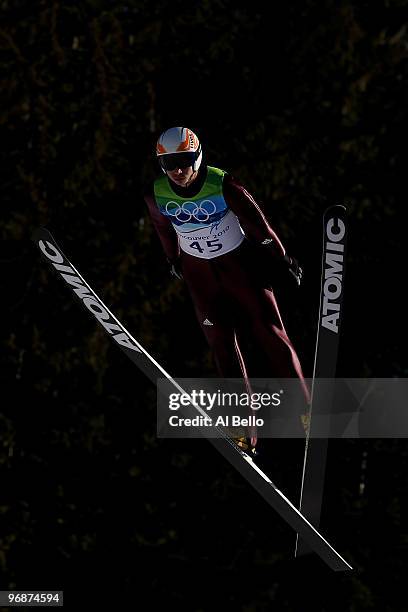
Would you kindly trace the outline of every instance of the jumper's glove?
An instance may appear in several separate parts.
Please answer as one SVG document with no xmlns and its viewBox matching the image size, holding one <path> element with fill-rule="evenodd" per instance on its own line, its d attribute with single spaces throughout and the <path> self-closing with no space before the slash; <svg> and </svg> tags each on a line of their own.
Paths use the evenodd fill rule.
<svg viewBox="0 0 408 612">
<path fill-rule="evenodd" d="M 170 274 L 178 279 L 182 280 L 183 278 L 181 268 L 178 261 L 170 261 L 168 258 L 168 262 L 170 269 Z"/>
<path fill-rule="evenodd" d="M 303 271 L 296 259 L 286 254 L 283 256 L 277 249 L 274 241 L 270 239 L 263 240 L 261 247 L 262 251 L 260 265 L 265 274 L 264 279 L 273 286 L 276 284 L 282 288 L 290 289 L 290 285 L 293 289 L 294 281 L 299 288 L 303 275 Z M 273 256 L 268 258 L 267 254 Z"/>
<path fill-rule="evenodd" d="M 292 275 L 296 282 L 297 286 L 301 286 L 300 285 L 303 275 L 303 271 L 298 262 L 295 258 L 291 257 L 286 254 L 284 257 L 285 262 L 288 267 L 289 273 Z"/>
</svg>

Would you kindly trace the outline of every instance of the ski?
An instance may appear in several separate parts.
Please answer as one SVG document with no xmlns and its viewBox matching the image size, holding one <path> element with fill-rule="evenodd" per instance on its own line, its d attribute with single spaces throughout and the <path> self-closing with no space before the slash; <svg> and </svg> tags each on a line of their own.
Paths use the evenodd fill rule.
<svg viewBox="0 0 408 612">
<path fill-rule="evenodd" d="M 303 515 L 317 528 L 319 528 L 324 488 L 330 421 L 331 404 L 333 397 L 333 384 L 328 380 L 319 385 L 319 379 L 335 379 L 343 304 L 343 290 L 346 259 L 347 229 L 346 208 L 340 204 L 327 208 L 323 218 L 323 248 L 320 302 L 311 397 L 310 422 L 306 438 L 299 508 Z M 311 552 L 311 547 L 299 531 L 296 540 L 295 557 Z M 327 416 L 326 422 L 320 420 L 319 425 L 314 427 L 313 412 Z M 322 428 L 325 422 L 326 433 Z"/>
<path fill-rule="evenodd" d="M 43 257 L 72 290 L 74 294 L 91 313 L 108 334 L 125 353 L 148 377 L 156 386 L 158 378 L 166 378 L 179 392 L 184 393 L 183 389 L 126 329 L 96 294 L 77 270 L 63 253 L 48 230 L 41 228 L 34 233 L 33 238 Z M 308 544 L 333 570 L 340 571 L 352 569 L 351 565 L 336 551 L 318 531 L 285 496 L 247 454 L 236 445 L 234 441 L 227 437 L 223 431 L 219 430 L 220 438 L 207 438 L 215 447 L 265 499 L 274 509 Z M 201 412 L 201 407 L 192 402 L 195 408 Z"/>
</svg>

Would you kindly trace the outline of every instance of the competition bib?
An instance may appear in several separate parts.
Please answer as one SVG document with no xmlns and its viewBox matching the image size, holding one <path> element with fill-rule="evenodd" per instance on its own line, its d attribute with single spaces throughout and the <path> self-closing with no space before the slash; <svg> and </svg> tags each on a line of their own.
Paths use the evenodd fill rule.
<svg viewBox="0 0 408 612">
<path fill-rule="evenodd" d="M 211 226 L 203 227 L 187 232 L 183 232 L 182 226 L 174 226 L 179 237 L 180 247 L 184 252 L 197 257 L 208 259 L 222 255 L 238 247 L 244 239 L 244 233 L 235 214 L 230 209 L 225 216 L 218 222 L 214 222 Z"/>
</svg>

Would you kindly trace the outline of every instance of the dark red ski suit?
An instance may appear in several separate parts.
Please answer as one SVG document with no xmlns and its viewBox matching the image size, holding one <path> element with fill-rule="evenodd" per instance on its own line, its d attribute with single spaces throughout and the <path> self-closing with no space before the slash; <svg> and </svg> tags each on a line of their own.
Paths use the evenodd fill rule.
<svg viewBox="0 0 408 612">
<path fill-rule="evenodd" d="M 248 384 L 248 376 L 260 376 L 256 373 L 248 372 L 245 356 L 239 345 L 240 329 L 250 336 L 257 351 L 261 351 L 264 361 L 263 376 L 274 378 L 299 378 L 307 401 L 309 393 L 296 352 L 285 330 L 272 289 L 264 287 L 259 279 L 262 274 L 262 267 L 276 265 L 276 259 L 285 255 L 284 247 L 252 196 L 231 175 L 225 174 L 223 184 L 223 195 L 226 203 L 238 218 L 246 237 L 239 247 L 223 255 L 209 259 L 195 257 L 179 249 L 178 236 L 169 219 L 159 211 L 152 191 L 144 196 L 154 225 L 168 260 L 179 265 L 191 295 L 199 323 L 213 353 L 218 371 L 222 377 L 243 378 Z M 253 245 L 260 245 L 266 238 L 274 241 L 275 253 L 273 257 L 269 255 L 273 250 L 262 246 L 267 255 L 263 262 L 253 255 L 256 250 Z M 187 198 L 198 192 L 200 180 L 196 179 L 187 190 L 170 183 L 173 190 Z M 206 172 L 205 167 L 200 170 L 199 178 Z"/>
</svg>

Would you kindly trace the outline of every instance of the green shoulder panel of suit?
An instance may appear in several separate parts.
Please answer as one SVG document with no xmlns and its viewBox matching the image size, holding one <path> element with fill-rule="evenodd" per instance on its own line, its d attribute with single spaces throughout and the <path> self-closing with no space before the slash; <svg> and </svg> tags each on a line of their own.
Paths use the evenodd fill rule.
<svg viewBox="0 0 408 612">
<path fill-rule="evenodd" d="M 167 176 L 163 176 L 155 180 L 154 185 L 154 193 L 156 204 L 162 211 L 170 201 L 181 204 L 187 201 L 192 201 L 203 200 L 210 197 L 214 198 L 222 198 L 222 189 L 223 179 L 226 172 L 220 169 L 209 166 L 207 168 L 207 177 L 199 193 L 192 197 L 184 198 L 175 193 L 171 188 Z"/>
</svg>

